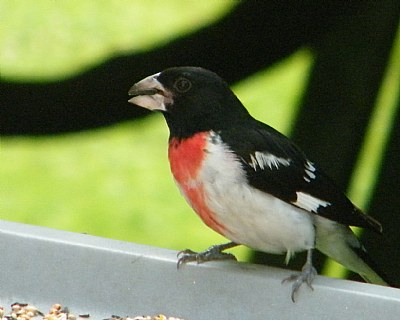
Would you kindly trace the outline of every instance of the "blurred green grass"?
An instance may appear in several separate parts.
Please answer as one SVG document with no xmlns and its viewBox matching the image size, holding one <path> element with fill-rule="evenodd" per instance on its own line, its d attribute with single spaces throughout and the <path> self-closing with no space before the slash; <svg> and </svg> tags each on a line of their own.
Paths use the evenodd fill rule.
<svg viewBox="0 0 400 320">
<path fill-rule="evenodd" d="M 143 51 L 157 44 L 161 44 L 213 21 L 234 7 L 235 1 L 227 1 L 135 0 L 0 0 L 0 61 L 2 77 L 20 80 L 56 79 L 69 76 L 95 65 L 115 54 L 121 54 L 134 51 Z"/>
<path fill-rule="evenodd" d="M 161 115 L 153 115 L 145 119 L 126 123 L 111 127 L 73 134 L 37 138 L 17 137 L 2 138 L 0 176 L 0 215 L 2 219 L 85 233 L 179 250 L 188 247 L 198 251 L 226 240 L 204 226 L 181 197 L 172 180 L 167 159 L 167 146 L 168 130 Z M 5 28 L 0 29 L 0 60 L 3 78 L 28 80 L 64 78 L 90 67 L 115 54 L 144 50 L 195 29 L 215 19 L 229 10 L 235 3 L 230 1 L 134 1 L 90 1 L 61 1 L 39 0 L 35 2 L 4 0 L 0 4 L 0 18 Z M 234 91 L 255 117 L 286 133 L 290 132 L 291 124 L 297 113 L 297 105 L 305 85 L 312 62 L 312 54 L 304 49 L 267 70 L 263 70 L 233 87 Z M 245 259 L 248 251 L 243 247 L 234 251 L 241 259 Z M 380 122 L 378 126 L 383 129 L 386 123 Z M 120 100 L 127 100 L 128 96 L 122 96 Z"/>
</svg>

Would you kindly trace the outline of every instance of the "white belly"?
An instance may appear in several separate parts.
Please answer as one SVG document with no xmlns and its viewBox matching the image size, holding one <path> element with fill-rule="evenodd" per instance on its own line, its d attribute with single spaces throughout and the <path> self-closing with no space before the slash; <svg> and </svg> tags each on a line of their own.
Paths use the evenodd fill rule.
<svg viewBox="0 0 400 320">
<path fill-rule="evenodd" d="M 196 180 L 203 186 L 205 202 L 216 218 L 225 228 L 223 235 L 234 242 L 245 245 L 257 250 L 272 253 L 288 253 L 288 258 L 294 252 L 307 250 L 314 247 L 315 241 L 315 234 L 312 215 L 307 212 L 248 185 L 243 170 L 239 161 L 223 144 L 217 144 L 209 142 L 207 146 L 207 156 Z"/>
</svg>

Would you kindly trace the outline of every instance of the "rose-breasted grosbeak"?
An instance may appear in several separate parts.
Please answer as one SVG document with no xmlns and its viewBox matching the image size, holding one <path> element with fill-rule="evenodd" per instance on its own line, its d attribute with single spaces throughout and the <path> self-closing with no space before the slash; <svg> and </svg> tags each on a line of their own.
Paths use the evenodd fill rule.
<svg viewBox="0 0 400 320">
<path fill-rule="evenodd" d="M 317 272 L 312 265 L 312 250 L 316 248 L 348 268 L 360 274 L 367 282 L 386 285 L 386 281 L 372 268 L 364 248 L 348 226 L 365 227 L 381 234 L 382 228 L 379 222 L 359 210 L 350 201 L 320 169 L 294 144 L 286 137 L 269 126 L 254 119 L 221 78 L 211 71 L 194 67 L 176 67 L 150 76 L 135 84 L 128 92 L 132 97 L 128 102 L 147 109 L 161 111 L 165 118 L 170 131 L 168 155 L 173 176 L 184 197 L 206 225 L 232 241 L 226 244 L 216 245 L 201 253 L 188 250 L 182 251 L 177 265 L 191 261 L 201 262 L 218 259 L 235 258 L 230 254 L 222 251 L 240 244 L 265 252 L 278 254 L 285 253 L 287 262 L 296 251 L 307 251 L 307 260 L 301 272 L 284 280 L 293 280 L 292 299 L 303 281 L 310 285 Z"/>
</svg>

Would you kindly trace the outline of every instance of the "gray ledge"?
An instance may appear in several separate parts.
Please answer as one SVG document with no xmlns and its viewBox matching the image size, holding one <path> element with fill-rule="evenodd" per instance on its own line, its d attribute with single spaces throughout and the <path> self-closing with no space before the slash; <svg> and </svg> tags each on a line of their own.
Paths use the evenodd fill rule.
<svg viewBox="0 0 400 320">
<path fill-rule="evenodd" d="M 122 316 L 147 314 L 152 315 L 160 313 L 189 320 L 204 319 L 342 319 L 395 319 L 400 311 L 400 290 L 396 289 L 318 276 L 313 283 L 314 291 L 305 286 L 301 287 L 295 304 L 290 299 L 291 284 L 281 284 L 281 280 L 292 273 L 286 270 L 235 262 L 211 262 L 203 265 L 187 264 L 177 271 L 176 264 L 176 252 L 137 244 L 9 222 L 0 221 L 0 305 L 6 307 L 15 301 L 33 304 L 45 312 L 56 302 L 66 306 L 75 314 L 89 313 L 92 319 L 104 319 L 114 314 Z"/>
</svg>

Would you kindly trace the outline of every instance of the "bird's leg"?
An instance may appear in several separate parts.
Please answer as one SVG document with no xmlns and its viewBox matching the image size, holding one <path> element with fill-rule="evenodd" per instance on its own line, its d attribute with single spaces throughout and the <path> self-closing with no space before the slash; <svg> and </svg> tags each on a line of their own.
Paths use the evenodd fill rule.
<svg viewBox="0 0 400 320">
<path fill-rule="evenodd" d="M 220 260 L 237 260 L 233 254 L 229 253 L 221 252 L 223 251 L 239 245 L 239 244 L 232 242 L 223 244 L 217 245 L 212 246 L 206 250 L 198 253 L 193 251 L 189 249 L 184 250 L 179 252 L 177 256 L 179 257 L 177 265 L 177 269 L 184 263 L 196 261 L 199 264 L 207 261 Z"/>
<path fill-rule="evenodd" d="M 294 274 L 290 276 L 287 278 L 283 279 L 282 283 L 289 281 L 294 281 L 292 288 L 291 298 L 294 303 L 295 301 L 295 295 L 298 290 L 303 283 L 306 283 L 313 291 L 312 282 L 313 280 L 317 274 L 317 270 L 313 267 L 312 262 L 312 249 L 307 250 L 307 259 L 305 264 L 302 269 L 302 272 L 299 274 Z"/>
</svg>

